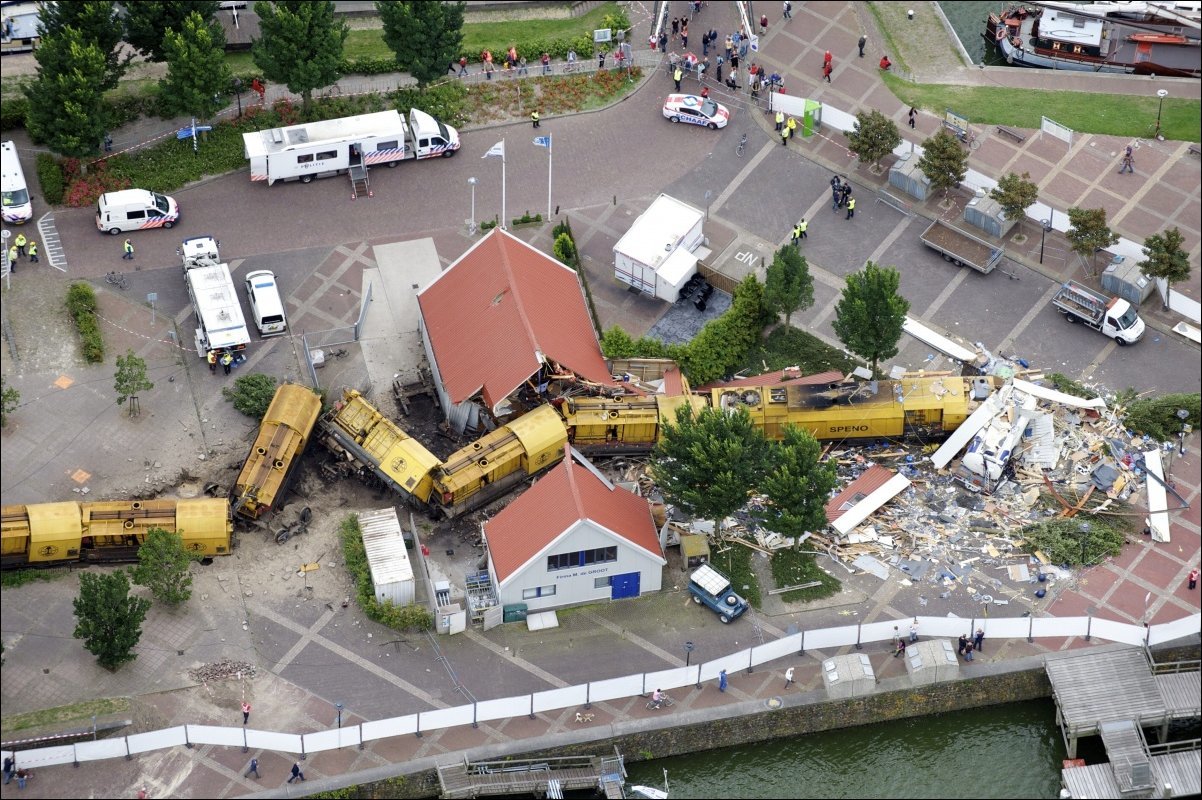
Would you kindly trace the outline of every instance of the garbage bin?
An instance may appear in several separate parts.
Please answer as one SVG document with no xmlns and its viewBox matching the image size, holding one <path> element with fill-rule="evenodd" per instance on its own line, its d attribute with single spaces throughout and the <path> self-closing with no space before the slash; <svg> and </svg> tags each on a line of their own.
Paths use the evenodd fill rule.
<svg viewBox="0 0 1202 800">
<path fill-rule="evenodd" d="M 503 606 L 503 623 L 518 622 L 526 621 L 528 609 L 527 604 L 512 604 Z"/>
</svg>

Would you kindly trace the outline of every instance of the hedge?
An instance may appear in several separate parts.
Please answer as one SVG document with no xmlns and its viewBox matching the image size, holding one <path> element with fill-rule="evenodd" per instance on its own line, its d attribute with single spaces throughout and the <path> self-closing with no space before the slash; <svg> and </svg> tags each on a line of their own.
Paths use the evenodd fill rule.
<svg viewBox="0 0 1202 800">
<path fill-rule="evenodd" d="M 49 205 L 57 205 L 62 204 L 65 190 L 65 180 L 62 168 L 56 159 L 50 153 L 39 153 L 36 158 L 36 169 L 44 200 Z"/>
<path fill-rule="evenodd" d="M 83 356 L 90 363 L 100 363 L 104 361 L 104 345 L 96 315 L 97 302 L 94 289 L 89 283 L 77 282 L 70 285 L 66 300 L 66 306 L 74 321 L 80 336 Z"/>
</svg>

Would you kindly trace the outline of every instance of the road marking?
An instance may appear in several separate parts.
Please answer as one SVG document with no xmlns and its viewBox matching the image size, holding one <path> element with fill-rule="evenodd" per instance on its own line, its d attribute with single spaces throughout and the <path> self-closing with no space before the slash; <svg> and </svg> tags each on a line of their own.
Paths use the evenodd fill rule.
<svg viewBox="0 0 1202 800">
<path fill-rule="evenodd" d="M 43 249 L 49 265 L 63 272 L 67 271 L 67 259 L 54 220 L 53 212 L 48 212 L 39 219 L 37 225 L 41 239 L 40 243 Z"/>
</svg>

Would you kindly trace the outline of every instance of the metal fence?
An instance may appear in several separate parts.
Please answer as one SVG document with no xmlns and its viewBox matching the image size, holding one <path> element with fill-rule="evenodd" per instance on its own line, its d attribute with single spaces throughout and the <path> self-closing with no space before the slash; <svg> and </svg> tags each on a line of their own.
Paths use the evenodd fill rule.
<svg viewBox="0 0 1202 800">
<path fill-rule="evenodd" d="M 369 282 L 362 299 L 358 317 L 352 325 L 312 332 L 302 332 L 301 337 L 304 364 L 314 390 L 321 388 L 316 370 L 324 363 L 324 358 L 330 348 L 359 341 L 362 337 L 367 310 L 373 294 L 373 284 Z M 316 351 L 321 351 L 322 360 L 319 365 Z"/>
</svg>

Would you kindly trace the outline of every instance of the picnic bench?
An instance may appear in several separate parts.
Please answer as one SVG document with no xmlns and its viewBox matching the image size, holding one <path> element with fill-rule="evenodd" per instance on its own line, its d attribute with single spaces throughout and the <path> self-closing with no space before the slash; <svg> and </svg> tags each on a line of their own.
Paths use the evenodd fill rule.
<svg viewBox="0 0 1202 800">
<path fill-rule="evenodd" d="M 999 125 L 995 127 L 1000 134 L 1005 134 L 1020 143 L 1025 142 L 1026 134 L 1014 129 L 1004 126 Z"/>
<path fill-rule="evenodd" d="M 1200 148 L 1199 144 L 1194 143 L 1190 143 L 1188 147 L 1188 152 L 1193 155 L 1202 156 L 1202 148 Z"/>
</svg>

